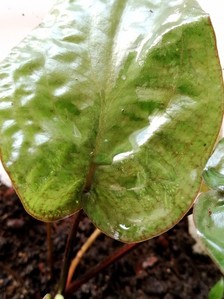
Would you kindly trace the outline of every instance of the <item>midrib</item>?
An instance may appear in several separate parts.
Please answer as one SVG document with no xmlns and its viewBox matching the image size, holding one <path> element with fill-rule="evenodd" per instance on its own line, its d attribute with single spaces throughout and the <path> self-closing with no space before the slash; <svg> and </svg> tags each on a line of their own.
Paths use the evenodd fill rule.
<svg viewBox="0 0 224 299">
<path fill-rule="evenodd" d="M 97 129 L 96 128 L 97 135 L 96 133 L 95 143 L 93 146 L 92 154 L 83 189 L 83 194 L 88 193 L 91 189 L 94 178 L 95 172 L 97 168 L 98 164 L 95 163 L 94 160 L 97 155 L 98 151 L 98 146 L 101 140 L 104 133 L 106 113 L 108 111 L 107 106 L 109 104 L 107 94 L 109 94 L 111 89 L 111 80 L 113 83 L 112 77 L 114 74 L 113 69 L 113 55 L 114 41 L 116 37 L 118 31 L 120 27 L 120 23 L 122 19 L 122 16 L 126 6 L 127 0 L 116 0 L 111 9 L 110 19 L 108 20 L 108 24 L 111 24 L 107 34 L 108 38 L 108 42 L 105 46 L 105 55 L 107 59 L 108 63 L 104 69 L 105 73 L 105 80 L 102 89 L 99 93 L 99 106 L 98 121 L 96 125 Z"/>
</svg>

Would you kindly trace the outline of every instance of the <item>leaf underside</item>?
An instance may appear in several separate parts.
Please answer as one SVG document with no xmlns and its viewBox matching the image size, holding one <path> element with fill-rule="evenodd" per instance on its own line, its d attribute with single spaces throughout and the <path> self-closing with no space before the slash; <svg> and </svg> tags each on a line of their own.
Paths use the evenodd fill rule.
<svg viewBox="0 0 224 299">
<path fill-rule="evenodd" d="M 206 193 L 202 193 L 198 198 L 194 206 L 194 221 L 200 237 L 208 252 L 211 257 L 217 265 L 224 275 L 224 242 L 223 238 L 224 226 L 224 194 L 220 193 L 216 191 L 210 191 Z"/>
<path fill-rule="evenodd" d="M 200 237 L 208 253 L 215 262 L 224 275 L 224 244 L 223 240 L 224 226 L 224 174 L 224 139 L 222 138 L 215 147 L 214 151 L 211 156 L 207 162 L 203 172 L 203 177 L 207 185 L 214 190 L 202 194 L 198 197 L 196 202 L 194 206 L 194 218 L 196 227 L 198 231 Z"/>
<path fill-rule="evenodd" d="M 212 149 L 218 133 L 222 116 L 223 96 L 221 72 L 216 50 L 214 34 L 208 16 L 192 1 L 168 1 L 161 6 L 157 1 L 136 1 L 64 0 L 58 2 L 44 23 L 21 43 L 0 66 L 0 143 L 2 160 L 27 211 L 36 218 L 46 221 L 58 220 L 83 208 L 95 225 L 108 235 L 124 242 L 135 242 L 144 240 L 159 234 L 176 224 L 190 207 L 200 185 L 202 171 Z"/>
<path fill-rule="evenodd" d="M 224 190 L 224 138 L 222 138 L 218 143 L 216 146 L 214 151 L 209 159 L 206 164 L 205 168 L 203 172 L 203 177 L 206 183 L 211 189 L 216 190 L 223 192 Z"/>
</svg>

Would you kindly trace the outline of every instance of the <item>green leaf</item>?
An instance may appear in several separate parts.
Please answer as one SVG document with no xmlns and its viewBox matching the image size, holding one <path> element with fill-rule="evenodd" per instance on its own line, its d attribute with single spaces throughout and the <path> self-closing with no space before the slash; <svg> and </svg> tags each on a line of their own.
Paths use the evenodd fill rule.
<svg viewBox="0 0 224 299">
<path fill-rule="evenodd" d="M 212 288 L 209 293 L 208 299 L 223 299 L 224 297 L 224 281 L 223 276 Z"/>
<path fill-rule="evenodd" d="M 194 206 L 194 212 L 193 210 L 195 225 L 198 231 L 200 237 L 208 252 L 211 257 L 215 262 L 224 274 L 224 241 L 223 237 L 224 233 L 224 194 L 220 193 L 216 191 L 208 191 L 210 192 L 203 193 L 198 197 Z"/>
<path fill-rule="evenodd" d="M 209 159 L 203 172 L 203 177 L 207 185 L 213 189 L 216 190 L 224 191 L 224 138 L 219 141 L 213 153 Z"/>
<path fill-rule="evenodd" d="M 158 1 L 146 0 L 136 1 L 64 0 L 58 2 L 45 22 L 21 43 L 0 66 L 0 143 L 2 159 L 26 210 L 36 218 L 47 221 L 60 219 L 83 208 L 93 222 L 106 234 L 125 242 L 134 242 L 147 239 L 163 232 L 176 224 L 191 206 L 200 186 L 201 173 L 213 147 L 221 123 L 223 102 L 223 91 L 220 65 L 218 60 L 214 35 L 209 18 L 197 5 L 195 1 L 165 1 L 162 6 Z"/>
</svg>

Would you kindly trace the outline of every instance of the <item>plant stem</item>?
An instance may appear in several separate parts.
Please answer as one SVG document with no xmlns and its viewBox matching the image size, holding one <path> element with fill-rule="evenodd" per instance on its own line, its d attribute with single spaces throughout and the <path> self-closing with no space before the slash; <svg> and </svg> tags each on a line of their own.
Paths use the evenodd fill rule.
<svg viewBox="0 0 224 299">
<path fill-rule="evenodd" d="M 47 240 L 47 254 L 48 266 L 49 264 L 51 279 L 53 275 L 53 252 L 52 235 L 52 224 L 50 223 L 46 223 Z"/>
<path fill-rule="evenodd" d="M 92 183 L 96 168 L 96 164 L 92 162 L 89 167 L 89 169 L 86 179 L 85 185 L 83 191 L 83 193 L 88 193 L 90 191 Z"/>
<path fill-rule="evenodd" d="M 72 295 L 79 287 L 85 283 L 90 279 L 95 276 L 100 272 L 119 259 L 136 247 L 140 244 L 138 243 L 134 243 L 132 244 L 127 244 L 123 246 L 113 253 L 113 254 L 106 258 L 100 263 L 94 267 L 80 278 L 81 279 L 78 279 L 69 285 L 65 290 L 65 294 L 68 295 Z"/>
<path fill-rule="evenodd" d="M 77 231 L 81 216 L 83 211 L 81 210 L 80 209 L 73 217 L 73 222 L 69 235 L 68 235 L 66 247 L 63 260 L 62 267 L 59 284 L 58 290 L 57 294 L 63 294 L 65 289 L 68 273 L 73 247 Z"/>
<path fill-rule="evenodd" d="M 66 286 L 67 288 L 71 282 L 72 278 L 77 267 L 79 263 L 83 256 L 93 243 L 96 239 L 101 233 L 102 232 L 98 229 L 95 229 L 94 231 L 83 245 L 79 251 L 78 252 L 76 256 L 72 261 L 69 269 L 67 281 Z"/>
</svg>

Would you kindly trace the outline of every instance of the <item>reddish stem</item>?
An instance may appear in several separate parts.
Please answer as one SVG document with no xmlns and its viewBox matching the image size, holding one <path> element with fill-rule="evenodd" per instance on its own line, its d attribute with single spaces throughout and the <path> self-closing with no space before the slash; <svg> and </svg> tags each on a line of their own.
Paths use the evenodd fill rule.
<svg viewBox="0 0 224 299">
<path fill-rule="evenodd" d="M 113 253 L 113 254 L 106 258 L 100 263 L 94 267 L 80 278 L 70 284 L 65 290 L 65 295 L 72 295 L 76 290 L 93 277 L 95 276 L 110 265 L 116 261 L 121 258 L 133 249 L 139 245 L 139 243 L 135 243 L 131 244 L 127 244 L 123 246 Z"/>
<path fill-rule="evenodd" d="M 56 293 L 61 294 L 63 294 L 65 289 L 68 273 L 71 260 L 72 253 L 73 249 L 74 242 L 76 238 L 76 235 L 77 231 L 81 216 L 83 211 L 81 210 L 80 209 L 73 217 L 73 222 L 69 235 L 68 235 L 66 247 L 64 255 L 62 269 L 59 283 L 58 292 Z"/>
<path fill-rule="evenodd" d="M 49 264 L 51 279 L 53 276 L 53 250 L 52 233 L 52 224 L 50 223 L 46 223 L 47 239 L 47 254 L 48 266 Z"/>
</svg>

